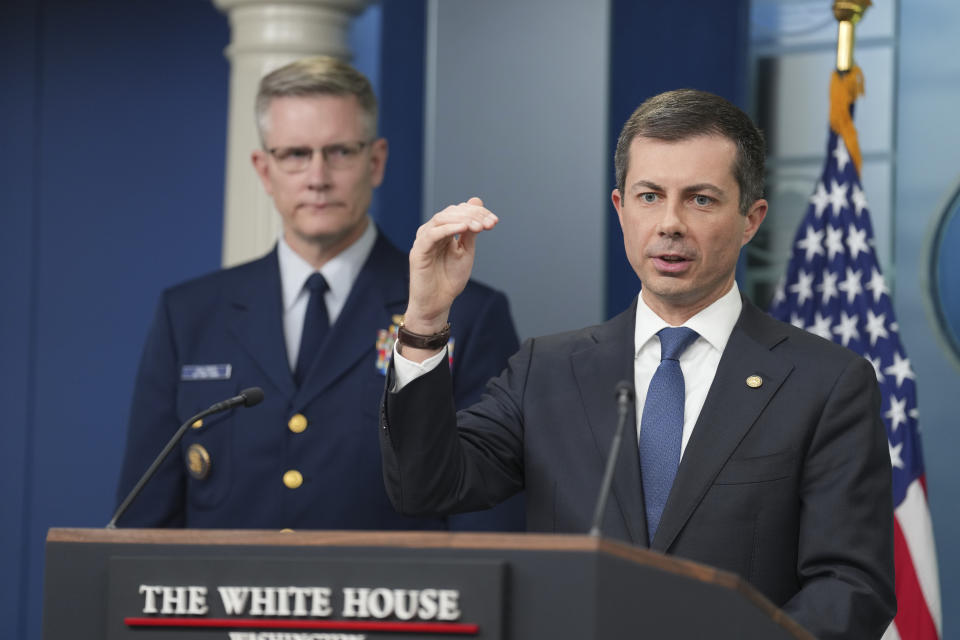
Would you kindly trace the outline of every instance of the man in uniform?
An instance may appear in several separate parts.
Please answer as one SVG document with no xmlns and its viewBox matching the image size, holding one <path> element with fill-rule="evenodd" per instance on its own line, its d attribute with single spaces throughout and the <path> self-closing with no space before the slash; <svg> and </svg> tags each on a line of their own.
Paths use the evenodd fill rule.
<svg viewBox="0 0 960 640">
<path fill-rule="evenodd" d="M 393 511 L 381 481 L 376 408 L 407 295 L 407 258 L 378 231 L 368 214 L 373 189 L 382 182 L 387 159 L 387 141 L 377 137 L 377 102 L 368 80 L 352 67 L 331 57 L 294 62 L 262 78 L 255 111 L 262 147 L 252 153 L 253 166 L 282 218 L 282 234 L 273 250 L 260 259 L 183 283 L 164 292 L 146 343 L 136 383 L 118 497 L 123 498 L 181 423 L 197 412 L 248 387 L 261 386 L 266 397 L 261 404 L 212 416 L 194 424 L 120 522 L 120 526 L 167 527 L 342 529 L 431 529 L 448 527 L 446 518 L 407 518 Z M 504 295 L 472 281 L 451 312 L 458 329 L 450 336 L 448 363 L 459 405 L 476 402 L 487 379 L 500 372 L 518 342 Z M 502 510 L 465 517 L 458 528 L 522 529 L 522 505 L 514 504 Z"/>
</svg>

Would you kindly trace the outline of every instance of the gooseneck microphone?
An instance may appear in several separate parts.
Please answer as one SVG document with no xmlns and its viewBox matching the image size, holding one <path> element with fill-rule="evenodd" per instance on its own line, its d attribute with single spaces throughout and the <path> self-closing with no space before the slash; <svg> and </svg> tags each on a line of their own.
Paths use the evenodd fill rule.
<svg viewBox="0 0 960 640">
<path fill-rule="evenodd" d="M 264 399 L 264 394 L 261 388 L 257 387 L 252 387 L 243 390 L 237 395 L 215 404 L 205 410 L 202 414 L 207 415 L 227 410 L 242 405 L 246 407 L 251 407 L 260 403 Z"/>
<path fill-rule="evenodd" d="M 600 526 L 610 490 L 621 444 L 623 428 L 634 398 L 634 393 L 632 385 L 625 381 L 619 381 L 616 386 L 615 391 L 618 410 L 618 421 L 614 436 L 612 440 L 594 514 L 592 526 L 588 534 L 597 538 L 601 535 Z"/>
<path fill-rule="evenodd" d="M 252 387 L 243 390 L 237 395 L 212 405 L 184 422 L 139 480 L 117 509 L 110 521 L 106 526 L 107 529 L 115 529 L 117 521 L 126 511 L 145 485 L 152 477 L 165 459 L 182 438 L 189 426 L 201 418 L 240 406 L 249 407 L 259 404 L 264 399 L 264 393 L 260 387 Z"/>
</svg>

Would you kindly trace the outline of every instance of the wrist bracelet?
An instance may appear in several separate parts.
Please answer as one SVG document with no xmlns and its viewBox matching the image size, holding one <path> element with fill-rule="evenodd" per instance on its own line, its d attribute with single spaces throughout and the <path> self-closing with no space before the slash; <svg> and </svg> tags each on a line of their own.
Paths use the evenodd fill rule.
<svg viewBox="0 0 960 640">
<path fill-rule="evenodd" d="M 409 331 L 402 321 L 398 328 L 397 339 L 401 345 L 413 348 L 437 351 L 446 346 L 450 338 L 450 325 L 448 321 L 439 332 L 427 335 L 419 334 Z"/>
</svg>

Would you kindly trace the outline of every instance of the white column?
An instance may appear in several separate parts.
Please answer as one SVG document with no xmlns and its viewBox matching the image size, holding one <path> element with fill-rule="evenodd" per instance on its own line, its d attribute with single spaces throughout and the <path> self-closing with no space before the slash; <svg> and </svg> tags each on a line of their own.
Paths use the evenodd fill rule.
<svg viewBox="0 0 960 640">
<path fill-rule="evenodd" d="M 259 82 L 263 75 L 296 59 L 316 55 L 330 55 L 349 60 L 351 56 L 347 43 L 347 32 L 351 18 L 361 12 L 372 0 L 298 0 L 292 2 L 257 0 L 212 0 L 215 6 L 228 15 L 231 28 L 231 41 L 225 52 L 231 64 L 225 192 L 225 206 L 222 262 L 224 266 L 234 265 L 262 255 L 274 244 L 280 229 L 279 217 L 255 173 L 250 160 L 251 153 L 259 144 L 254 115 L 254 103 Z"/>
</svg>

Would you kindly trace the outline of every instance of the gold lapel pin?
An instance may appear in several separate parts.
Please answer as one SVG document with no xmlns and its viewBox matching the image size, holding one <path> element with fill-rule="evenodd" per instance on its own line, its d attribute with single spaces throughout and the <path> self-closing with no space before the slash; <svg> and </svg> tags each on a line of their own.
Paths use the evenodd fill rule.
<svg viewBox="0 0 960 640">
<path fill-rule="evenodd" d="M 751 388 L 758 388 L 763 385 L 763 380 L 760 376 L 756 375 L 752 375 L 747 377 L 745 381 L 747 386 Z"/>
</svg>

